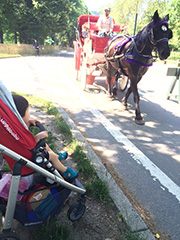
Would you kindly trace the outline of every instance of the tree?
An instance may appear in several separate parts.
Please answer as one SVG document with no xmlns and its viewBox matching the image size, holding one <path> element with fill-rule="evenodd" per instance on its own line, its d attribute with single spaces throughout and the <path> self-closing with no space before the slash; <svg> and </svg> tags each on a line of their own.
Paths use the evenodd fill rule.
<svg viewBox="0 0 180 240">
<path fill-rule="evenodd" d="M 69 16 L 69 23 L 66 29 L 62 35 L 65 36 L 66 36 L 66 41 L 64 38 L 64 40 L 62 39 L 64 42 L 65 40 L 68 45 L 68 46 L 72 46 L 73 42 L 74 39 L 75 41 L 76 33 L 75 35 L 75 30 L 77 25 L 77 21 L 79 16 L 85 14 L 89 13 L 88 12 L 87 6 L 85 5 L 83 0 L 70 0 L 71 4 L 72 7 L 71 12 Z"/>
<path fill-rule="evenodd" d="M 137 23 L 137 29 L 136 33 L 139 31 L 148 24 L 151 20 L 151 18 L 156 10 L 159 10 L 160 15 L 163 16 L 167 15 L 167 8 L 169 5 L 169 1 L 167 0 L 115 0 L 114 6 L 112 9 L 112 14 L 111 14 L 114 18 L 117 24 L 127 24 L 129 35 L 133 35 L 134 31 L 135 21 L 136 12 L 138 14 Z"/>
<path fill-rule="evenodd" d="M 169 10 L 170 19 L 169 23 L 170 21 L 170 26 L 172 27 L 173 35 L 172 44 L 173 48 L 177 49 L 178 50 L 179 50 L 180 42 L 180 14 L 179 16 L 180 8 L 180 0 L 172 0 L 169 6 L 168 10 Z"/>
<path fill-rule="evenodd" d="M 46 0 L 0 0 L 0 36 L 2 40 L 2 34 L 10 35 L 14 34 L 15 44 L 18 40 L 21 43 L 32 43 L 33 39 L 37 38 L 41 44 L 50 34 L 53 38 L 57 32 L 61 37 L 65 36 L 66 41 L 70 43 L 75 35 L 74 26 L 77 21 L 78 16 L 84 12 L 86 8 L 83 0 L 50 0 L 52 1 Z"/>
<path fill-rule="evenodd" d="M 140 0 L 115 0 L 114 5 L 112 8 L 111 15 L 115 20 L 116 24 L 126 24 L 130 35 L 133 35 L 134 32 L 135 20 L 136 13 L 138 12 L 140 13 L 139 16 L 141 15 L 141 11 L 143 4 L 146 1 Z"/>
</svg>

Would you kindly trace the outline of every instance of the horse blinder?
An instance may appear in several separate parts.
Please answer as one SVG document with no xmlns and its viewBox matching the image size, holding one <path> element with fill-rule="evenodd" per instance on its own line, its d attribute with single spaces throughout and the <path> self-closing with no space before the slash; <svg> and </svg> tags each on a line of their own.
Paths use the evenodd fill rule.
<svg viewBox="0 0 180 240">
<path fill-rule="evenodd" d="M 168 42 L 168 40 L 172 38 L 172 32 L 168 27 L 168 23 L 166 21 L 162 21 L 158 23 L 152 25 L 149 32 L 149 38 L 151 43 L 155 46 L 160 43 L 163 42 Z M 159 33 L 161 31 L 164 36 L 156 40 L 154 34 L 155 36 L 155 31 Z M 157 28 L 158 26 L 158 30 Z"/>
</svg>

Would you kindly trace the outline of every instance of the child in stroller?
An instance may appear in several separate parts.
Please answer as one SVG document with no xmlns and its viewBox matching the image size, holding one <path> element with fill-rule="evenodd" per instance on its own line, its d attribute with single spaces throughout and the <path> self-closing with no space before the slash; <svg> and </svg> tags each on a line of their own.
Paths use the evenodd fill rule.
<svg viewBox="0 0 180 240">
<path fill-rule="evenodd" d="M 71 180 L 77 177 L 77 172 L 73 170 L 69 167 L 66 167 L 61 163 L 62 155 L 61 153 L 56 154 L 51 150 L 47 144 L 45 145 L 46 151 L 48 156 L 47 157 L 52 163 L 55 168 L 59 171 L 61 172 L 61 174 L 64 178 L 71 179 Z M 22 96 L 18 95 L 12 95 L 17 109 L 22 118 L 27 126 L 28 127 L 30 127 L 31 123 L 33 126 L 37 120 L 30 119 L 29 106 L 27 99 Z M 35 138 L 37 143 L 42 139 L 44 139 L 48 137 L 48 135 L 47 131 L 42 131 L 36 135 Z"/>
<path fill-rule="evenodd" d="M 19 239 L 16 233 L 12 231 L 12 222 L 14 218 L 25 226 L 32 226 L 44 223 L 46 223 L 60 213 L 65 201 L 70 194 L 71 190 L 80 194 L 79 198 L 75 203 L 71 205 L 68 211 L 68 218 L 72 221 L 78 220 L 85 214 L 86 191 L 82 184 L 78 181 L 76 177 L 71 179 L 71 176 L 67 176 L 66 181 L 54 167 L 54 169 L 48 168 L 48 159 L 43 156 L 41 165 L 33 158 L 36 153 L 41 154 L 41 148 L 42 138 L 37 144 L 35 138 L 28 129 L 27 125 L 24 122 L 22 118 L 18 112 L 13 100 L 12 96 L 0 80 L 0 159 L 2 155 L 12 171 L 12 177 L 11 177 L 9 193 L 7 201 L 0 197 L 0 211 L 4 217 L 2 232 L 0 234 L 0 240 L 14 239 L 15 240 Z M 29 189 L 21 193 L 23 196 L 22 200 L 17 201 L 18 192 L 22 177 L 27 176 L 33 176 L 37 177 Z M 36 155 L 38 161 L 41 155 Z M 47 179 L 53 180 L 51 182 L 47 181 Z"/>
</svg>

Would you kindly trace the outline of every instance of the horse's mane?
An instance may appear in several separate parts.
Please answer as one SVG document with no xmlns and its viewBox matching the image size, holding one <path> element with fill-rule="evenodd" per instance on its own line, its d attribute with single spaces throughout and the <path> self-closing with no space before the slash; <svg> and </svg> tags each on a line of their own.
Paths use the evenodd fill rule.
<svg viewBox="0 0 180 240">
<path fill-rule="evenodd" d="M 144 44 L 145 45 L 148 41 L 148 33 L 150 28 L 150 24 L 148 24 L 148 25 L 144 27 L 141 31 L 139 31 L 135 37 L 134 36 L 136 42 L 137 48 L 140 50 Z"/>
</svg>

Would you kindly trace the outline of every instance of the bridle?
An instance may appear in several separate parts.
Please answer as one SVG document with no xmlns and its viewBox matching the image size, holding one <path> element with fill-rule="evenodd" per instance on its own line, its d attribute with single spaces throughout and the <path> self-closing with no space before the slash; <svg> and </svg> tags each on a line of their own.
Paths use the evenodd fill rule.
<svg viewBox="0 0 180 240">
<path fill-rule="evenodd" d="M 157 40 L 155 40 L 154 33 L 153 29 L 160 25 L 165 25 L 168 29 L 168 22 L 166 21 L 160 21 L 160 22 L 152 24 L 150 27 L 149 31 L 148 32 L 148 37 L 150 42 L 153 46 L 154 51 L 155 49 L 156 56 L 154 56 L 152 57 L 152 55 L 146 55 L 142 54 L 142 52 L 145 47 L 145 44 L 144 47 L 143 45 L 141 50 L 138 50 L 137 46 L 136 45 L 135 40 L 138 35 L 138 34 L 135 36 L 131 38 L 132 42 L 132 43 L 127 52 L 131 52 L 134 47 L 134 49 L 136 54 L 137 54 L 145 59 L 149 59 L 152 58 L 152 60 L 153 62 L 153 57 L 155 60 L 158 56 L 157 55 L 157 45 L 162 42 L 168 42 L 169 39 L 167 38 L 161 38 Z"/>
<path fill-rule="evenodd" d="M 154 35 L 154 31 L 153 31 L 155 27 L 157 27 L 159 25 L 166 25 L 168 28 L 168 22 L 166 21 L 160 21 L 160 22 L 153 24 L 150 29 L 148 34 L 150 42 L 155 46 L 157 46 L 159 43 L 164 42 L 168 42 L 169 39 L 167 38 L 161 38 L 157 40 L 155 40 Z"/>
</svg>

